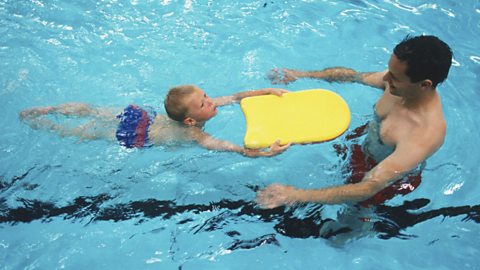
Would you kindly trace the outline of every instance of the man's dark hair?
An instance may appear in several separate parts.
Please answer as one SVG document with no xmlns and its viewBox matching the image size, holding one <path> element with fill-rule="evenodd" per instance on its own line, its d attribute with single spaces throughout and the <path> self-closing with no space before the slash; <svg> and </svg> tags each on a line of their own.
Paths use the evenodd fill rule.
<svg viewBox="0 0 480 270">
<path fill-rule="evenodd" d="M 434 36 L 418 36 L 414 37 L 407 35 L 394 49 L 394 55 L 401 61 L 407 63 L 406 75 L 410 78 L 411 82 L 418 82 L 422 80 L 428 79 L 432 81 L 432 86 L 435 87 L 446 79 L 452 62 L 452 52 L 449 46 L 438 38 Z"/>
</svg>

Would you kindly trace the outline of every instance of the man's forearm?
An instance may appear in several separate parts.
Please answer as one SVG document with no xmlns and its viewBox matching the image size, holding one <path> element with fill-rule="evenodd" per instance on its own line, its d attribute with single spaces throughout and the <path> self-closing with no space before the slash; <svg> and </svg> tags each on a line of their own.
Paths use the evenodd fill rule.
<svg viewBox="0 0 480 270">
<path fill-rule="evenodd" d="M 304 71 L 288 69 L 283 69 L 283 78 L 276 83 L 288 83 L 300 78 L 305 78 L 320 79 L 329 82 L 346 83 L 344 82 L 355 83 L 359 83 L 384 90 L 386 89 L 386 85 L 383 79 L 386 71 L 376 72 L 358 72 L 350 68 L 340 67 L 332 67 L 317 71 Z"/>
<path fill-rule="evenodd" d="M 367 199 L 373 196 L 380 189 L 368 183 L 364 183 L 360 182 L 362 183 L 344 185 L 340 186 L 326 188 L 322 189 L 308 190 L 296 189 L 291 199 L 296 202 L 313 202 L 325 204 L 339 204 L 347 202 L 359 202 Z"/>
<path fill-rule="evenodd" d="M 318 71 L 306 71 L 290 70 L 288 74 L 298 78 L 309 78 L 322 79 L 329 82 L 362 82 L 362 76 L 366 73 L 360 73 L 352 69 L 343 67 L 332 67 L 328 68 Z"/>
</svg>

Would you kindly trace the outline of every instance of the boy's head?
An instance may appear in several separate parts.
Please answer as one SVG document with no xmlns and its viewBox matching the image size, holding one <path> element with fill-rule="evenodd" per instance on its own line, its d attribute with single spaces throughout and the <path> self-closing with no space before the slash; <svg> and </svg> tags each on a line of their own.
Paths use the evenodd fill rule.
<svg viewBox="0 0 480 270">
<path fill-rule="evenodd" d="M 182 85 L 171 88 L 166 96 L 164 105 L 168 116 L 175 121 L 181 122 L 189 126 L 194 126 L 205 122 L 217 114 L 216 106 L 211 99 L 206 95 L 203 90 L 193 85 Z"/>
</svg>

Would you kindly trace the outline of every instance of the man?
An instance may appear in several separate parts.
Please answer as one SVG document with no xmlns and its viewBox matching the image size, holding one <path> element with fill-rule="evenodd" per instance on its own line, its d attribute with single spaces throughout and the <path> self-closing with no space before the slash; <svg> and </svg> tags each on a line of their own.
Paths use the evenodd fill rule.
<svg viewBox="0 0 480 270">
<path fill-rule="evenodd" d="M 315 202 L 325 204 L 356 203 L 375 204 L 374 198 L 390 198 L 383 193 L 394 187 L 402 193 L 401 189 L 413 190 L 415 186 L 411 181 L 419 182 L 419 168 L 423 162 L 440 148 L 444 141 L 446 130 L 446 125 L 439 95 L 435 87 L 447 78 L 452 59 L 452 52 L 449 46 L 435 36 L 422 36 L 412 37 L 408 36 L 396 46 L 388 64 L 388 70 L 380 72 L 360 73 L 348 68 L 328 68 L 321 71 L 301 71 L 285 69 L 283 80 L 277 76 L 271 78 L 273 83 L 287 83 L 300 78 L 310 78 L 321 79 L 331 82 L 357 82 L 384 90 L 384 92 L 374 107 L 375 117 L 369 124 L 368 135 L 361 148 L 366 158 L 374 161 L 372 168 L 357 182 L 328 188 L 305 190 L 279 184 L 273 184 L 258 192 L 256 200 L 261 207 L 270 208 L 302 202 Z"/>
</svg>

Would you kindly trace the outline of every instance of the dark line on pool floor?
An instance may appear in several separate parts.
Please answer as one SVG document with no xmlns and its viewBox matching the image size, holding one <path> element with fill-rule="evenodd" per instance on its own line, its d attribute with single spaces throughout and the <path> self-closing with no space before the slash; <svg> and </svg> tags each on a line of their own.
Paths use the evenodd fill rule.
<svg viewBox="0 0 480 270">
<path fill-rule="evenodd" d="M 335 220 L 321 218 L 321 206 L 313 208 L 313 213 L 306 217 L 300 218 L 295 216 L 295 211 L 298 207 L 267 209 L 259 209 L 254 202 L 239 200 L 222 200 L 208 204 L 195 204 L 177 205 L 175 201 L 150 199 L 111 205 L 112 196 L 105 194 L 94 196 L 84 196 L 74 199 L 72 203 L 65 206 L 56 206 L 54 203 L 23 199 L 18 200 L 23 206 L 12 208 L 8 207 L 5 199 L 0 198 L 0 223 L 7 223 L 13 225 L 20 223 L 27 223 L 38 220 L 45 222 L 49 222 L 60 216 L 65 220 L 89 220 L 89 222 L 112 221 L 116 222 L 138 218 L 137 225 L 153 218 L 171 219 L 173 216 L 185 213 L 219 212 L 215 216 L 208 219 L 202 224 L 194 227 L 193 233 L 218 230 L 227 225 L 229 221 L 244 217 L 253 217 L 264 222 L 273 222 L 276 231 L 285 236 L 297 238 L 319 237 L 327 238 L 351 231 L 353 228 L 330 226 Z M 420 209 L 429 203 L 429 199 L 416 199 L 412 201 L 406 201 L 399 206 L 378 205 L 374 213 L 381 218 L 373 222 L 373 230 L 380 239 L 387 239 L 394 237 L 407 239 L 411 236 L 404 235 L 401 231 L 417 224 L 439 216 L 450 217 L 465 215 L 462 221 L 472 221 L 480 224 L 480 205 L 446 207 L 421 212 Z M 194 221 L 191 216 L 177 222 L 181 224 Z M 228 231 L 227 235 L 238 235 L 240 232 Z M 326 230 L 326 224 L 335 229 Z"/>
</svg>

